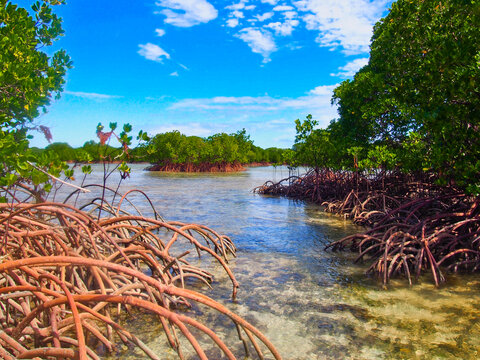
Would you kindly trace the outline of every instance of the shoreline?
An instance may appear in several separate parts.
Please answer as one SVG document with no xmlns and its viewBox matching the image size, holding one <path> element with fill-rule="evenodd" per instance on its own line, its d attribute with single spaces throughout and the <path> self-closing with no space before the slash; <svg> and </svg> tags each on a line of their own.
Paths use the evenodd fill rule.
<svg viewBox="0 0 480 360">
<path fill-rule="evenodd" d="M 171 164 L 173 163 L 159 164 L 153 164 L 144 169 L 147 171 L 171 173 L 229 173 L 242 172 L 247 170 L 247 168 L 254 167 L 271 166 L 271 163 L 259 162 L 252 163 L 245 164 L 235 163 L 203 163 L 197 164 L 189 163 Z"/>
<path fill-rule="evenodd" d="M 366 230 L 330 243 L 324 248 L 334 251 L 350 251 L 359 254 L 354 262 L 365 262 L 369 265 L 366 272 L 375 275 L 386 286 L 393 277 L 405 277 L 411 286 L 423 273 L 430 273 L 436 286 L 446 282 L 446 273 L 478 272 L 480 268 L 480 253 L 478 249 L 478 234 L 480 234 L 480 197 L 469 195 L 454 186 L 441 186 L 435 183 L 436 174 L 423 174 L 419 176 L 411 176 L 396 172 L 378 174 L 373 179 L 353 172 L 345 173 L 320 170 L 317 174 L 313 170 L 302 176 L 294 176 L 275 182 L 269 181 L 253 190 L 258 194 L 281 196 L 311 202 L 323 207 L 324 211 L 342 216 L 365 228 Z"/>
</svg>

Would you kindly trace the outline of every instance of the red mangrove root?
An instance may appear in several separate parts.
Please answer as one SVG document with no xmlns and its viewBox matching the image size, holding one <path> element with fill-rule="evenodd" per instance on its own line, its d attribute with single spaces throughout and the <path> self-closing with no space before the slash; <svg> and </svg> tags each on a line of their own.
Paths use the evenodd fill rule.
<svg viewBox="0 0 480 360">
<path fill-rule="evenodd" d="M 92 207 L 109 216 L 100 218 L 67 204 L 46 202 L 34 204 L 20 203 L 0 204 L 0 347 L 0 358 L 9 359 L 43 358 L 48 359 L 99 359 L 98 355 L 116 351 L 121 343 L 136 346 L 150 359 L 163 359 L 118 320 L 129 316 L 136 310 L 151 314 L 162 326 L 167 343 L 184 359 L 189 348 L 199 359 L 207 359 L 208 349 L 218 348 L 226 359 L 244 358 L 247 352 L 263 358 L 263 352 L 270 354 L 271 358 L 281 359 L 280 354 L 264 335 L 251 324 L 211 298 L 187 288 L 191 283 L 210 284 L 214 276 L 191 262 L 191 252 L 205 255 L 220 264 L 232 282 L 234 299 L 239 284 L 228 265 L 228 259 L 235 255 L 236 249 L 230 238 L 202 225 L 163 221 L 159 215 L 152 218 L 127 213 L 103 201 Z M 186 307 L 205 307 L 231 320 L 232 329 L 238 329 L 240 339 L 233 343 L 222 338 L 210 326 L 180 311 Z M 126 198 L 119 196 L 118 201 L 123 202 Z"/>
<path fill-rule="evenodd" d="M 436 177 L 432 175 L 410 175 L 393 172 L 382 172 L 376 176 L 344 171 L 333 172 L 325 169 L 316 171 L 312 170 L 302 177 L 290 177 L 276 183 L 268 182 L 253 191 L 262 194 L 280 195 L 299 199 L 313 201 L 323 206 L 326 211 L 338 214 L 368 228 L 366 232 L 353 235 L 333 242 L 325 247 L 336 251 L 347 249 L 358 252 L 357 261 L 367 260 L 372 262 L 367 271 L 376 275 L 386 284 L 392 276 L 401 275 L 406 277 L 410 283 L 426 271 L 430 272 L 434 282 L 437 286 L 445 281 L 445 271 L 477 271 L 480 267 L 480 198 L 467 195 L 459 189 L 452 186 L 440 186 L 435 183 Z"/>
</svg>

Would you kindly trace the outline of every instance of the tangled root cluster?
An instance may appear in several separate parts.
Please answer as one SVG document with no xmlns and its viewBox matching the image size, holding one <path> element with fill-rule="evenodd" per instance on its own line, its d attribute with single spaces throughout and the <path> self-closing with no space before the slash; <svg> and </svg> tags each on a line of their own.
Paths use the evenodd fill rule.
<svg viewBox="0 0 480 360">
<path fill-rule="evenodd" d="M 136 309 L 152 314 L 161 324 L 168 343 L 181 359 L 186 358 L 183 342 L 187 342 L 198 358 L 207 359 L 205 346 L 219 348 L 225 358 L 234 359 L 238 356 L 256 355 L 263 360 L 265 351 L 278 360 L 280 355 L 260 331 L 224 306 L 199 292 L 188 289 L 188 284 L 200 282 L 210 286 L 213 275 L 185 259 L 191 250 L 206 255 L 222 266 L 233 285 L 232 297 L 235 298 L 238 284 L 228 265 L 228 256 L 235 256 L 235 246 L 229 238 L 201 225 L 167 221 L 116 211 L 104 201 L 97 202 L 96 209 L 102 208 L 105 217 L 99 218 L 91 212 L 61 203 L 44 202 L 32 204 L 17 202 L 0 205 L 0 359 L 59 358 L 97 359 L 108 353 L 115 353 L 122 342 L 140 349 L 151 359 L 163 358 L 162 354 L 158 354 L 121 323 L 120 318 L 130 315 Z M 238 331 L 240 346 L 228 345 L 208 326 L 181 311 L 193 305 L 206 307 L 229 318 Z M 208 345 L 198 340 L 198 336 L 210 339 Z"/>
<path fill-rule="evenodd" d="M 426 270 L 430 270 L 434 282 L 437 286 L 445 281 L 444 271 L 476 271 L 480 269 L 480 198 L 467 195 L 459 189 L 452 186 L 440 186 L 435 183 L 436 177 L 431 175 L 408 175 L 400 173 L 381 173 L 376 176 L 363 176 L 357 173 L 320 170 L 316 172 L 312 171 L 301 177 L 291 177 L 276 183 L 268 182 L 255 189 L 256 193 L 287 196 L 293 198 L 313 201 L 322 205 L 325 210 L 352 219 L 354 223 L 368 227 L 366 232 L 352 235 L 329 244 L 326 249 L 339 250 L 349 249 L 358 252 L 357 261 L 368 260 L 372 262 L 367 271 L 380 277 L 385 285 L 394 275 L 404 275 L 410 284 Z"/>
</svg>

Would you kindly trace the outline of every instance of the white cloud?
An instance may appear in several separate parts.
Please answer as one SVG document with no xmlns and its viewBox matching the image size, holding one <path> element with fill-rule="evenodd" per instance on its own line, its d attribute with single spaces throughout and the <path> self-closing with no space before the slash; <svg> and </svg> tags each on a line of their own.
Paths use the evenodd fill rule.
<svg viewBox="0 0 480 360">
<path fill-rule="evenodd" d="M 156 3 L 157 6 L 164 8 L 164 9 L 158 12 L 166 16 L 165 23 L 180 27 L 189 27 L 203 23 L 206 23 L 216 18 L 219 12 L 206 0 L 161 0 Z"/>
<path fill-rule="evenodd" d="M 238 18 L 231 18 L 226 21 L 227 26 L 233 28 L 239 25 L 239 21 Z"/>
<path fill-rule="evenodd" d="M 188 67 L 180 63 L 178 65 L 184 69 L 188 71 L 189 70 L 190 70 Z"/>
<path fill-rule="evenodd" d="M 299 25 L 299 21 L 297 20 L 287 20 L 283 23 L 277 22 L 267 24 L 265 27 L 271 28 L 278 35 L 284 36 L 291 35 L 295 27 Z"/>
<path fill-rule="evenodd" d="M 158 37 L 161 37 L 165 35 L 165 30 L 161 29 L 155 29 L 155 32 Z"/>
<path fill-rule="evenodd" d="M 338 85 L 327 85 L 319 86 L 310 91 L 305 95 L 295 98 L 277 98 L 266 95 L 258 97 L 245 96 L 241 97 L 233 97 L 219 96 L 211 98 L 185 99 L 179 101 L 171 105 L 169 109 L 184 109 L 192 111 L 205 110 L 257 111 L 273 111 L 293 109 L 300 109 L 307 112 L 322 110 L 322 114 L 326 115 L 328 119 L 332 119 L 335 115 L 335 110 L 331 105 L 330 101 L 334 90 Z"/>
<path fill-rule="evenodd" d="M 284 135 L 289 134 L 284 140 L 286 146 L 290 146 L 293 142 L 295 129 L 293 122 L 295 118 L 302 118 L 308 114 L 312 114 L 314 118 L 319 121 L 319 126 L 325 128 L 337 115 L 336 106 L 331 105 L 332 90 L 338 85 L 330 85 L 326 86 L 319 86 L 301 96 L 285 98 L 269 96 L 244 96 L 240 97 L 220 96 L 209 98 L 189 98 L 180 100 L 171 104 L 166 110 L 166 114 L 182 114 L 182 117 L 187 118 L 194 116 L 212 124 L 221 124 L 227 127 L 221 130 L 235 131 L 244 126 L 254 139 L 256 144 L 262 146 L 257 140 L 272 147 L 272 141 Z M 214 133 L 220 131 L 215 125 Z"/>
<path fill-rule="evenodd" d="M 160 8 L 155 12 L 165 15 L 165 23 L 181 27 L 188 27 L 210 21 L 218 17 L 218 12 L 212 4 L 222 3 L 226 12 L 224 19 L 224 28 L 234 28 L 239 29 L 234 36 L 238 37 L 247 43 L 253 52 L 262 54 L 264 63 L 270 62 L 270 55 L 277 50 L 277 41 L 278 37 L 291 35 L 296 28 L 303 27 L 318 34 L 316 41 L 320 46 L 342 51 L 345 55 L 356 55 L 368 52 L 373 25 L 384 13 L 391 0 L 261 0 L 262 6 L 256 6 L 254 1 L 246 0 L 230 0 L 226 2 L 214 2 L 210 0 L 156 0 L 156 5 Z M 350 76 L 350 69 L 338 69 L 342 70 L 334 76 L 346 77 Z M 155 29 L 157 35 L 162 37 L 165 33 L 164 29 Z M 166 54 L 155 57 L 155 61 L 161 61 L 163 57 L 168 58 Z M 283 44 L 281 49 L 290 49 L 289 44 Z M 278 39 L 278 44 L 283 43 Z"/>
<path fill-rule="evenodd" d="M 273 9 L 273 11 L 291 11 L 295 9 L 291 6 L 283 5 L 278 5 L 280 6 L 275 6 Z"/>
<path fill-rule="evenodd" d="M 282 118 L 280 119 L 276 119 L 268 121 L 264 123 L 266 127 L 271 127 L 279 125 L 291 125 L 292 123 L 293 122 L 289 119 L 286 119 Z"/>
<path fill-rule="evenodd" d="M 177 71 L 170 73 L 170 76 L 178 77 L 179 75 Z"/>
<path fill-rule="evenodd" d="M 303 118 L 308 114 L 312 114 L 314 119 L 318 120 L 320 127 L 327 127 L 331 120 L 337 116 L 336 106 L 331 105 L 330 101 L 334 88 L 338 85 L 330 85 L 326 86 L 319 86 L 299 97 L 284 98 L 269 96 L 243 96 L 239 97 L 225 96 L 218 96 L 210 98 L 183 99 L 173 103 L 166 109 L 166 114 L 182 114 L 182 117 L 195 117 L 201 121 L 212 125 L 212 130 L 204 129 L 204 133 L 196 133 L 200 136 L 210 135 L 221 131 L 230 132 L 245 128 L 252 136 L 257 146 L 291 146 L 295 137 L 295 130 L 294 119 Z M 185 132 L 193 132 L 190 126 L 185 126 Z M 172 126 L 171 131 L 179 127 Z"/>
<path fill-rule="evenodd" d="M 274 13 L 272 12 L 268 12 L 260 15 L 257 15 L 255 16 L 257 20 L 258 19 L 261 23 L 262 22 L 266 20 L 269 19 L 274 16 Z"/>
<path fill-rule="evenodd" d="M 316 40 L 321 46 L 327 47 L 332 49 L 341 48 L 344 53 L 348 55 L 358 54 L 368 52 L 373 25 L 381 16 L 385 10 L 386 6 L 390 1 L 386 0 L 301 0 L 293 2 L 296 7 L 303 12 L 302 16 L 308 29 L 318 31 L 319 34 Z"/>
<path fill-rule="evenodd" d="M 308 114 L 312 114 L 314 119 L 318 120 L 319 126 L 324 128 L 337 116 L 336 107 L 331 105 L 331 99 L 334 88 L 339 85 L 321 85 L 297 97 L 277 97 L 268 95 L 258 96 L 218 96 L 207 98 L 188 98 L 171 102 L 161 117 L 192 119 L 192 124 L 177 122 L 177 120 L 167 121 L 163 120 L 167 125 L 155 130 L 154 133 L 172 130 L 179 130 L 188 135 L 208 136 L 214 133 L 223 132 L 230 133 L 245 128 L 257 145 L 262 147 L 277 146 L 283 146 L 287 147 L 292 145 L 295 137 L 294 119 L 303 118 Z"/>
<path fill-rule="evenodd" d="M 346 64 L 346 65 L 339 68 L 340 71 L 337 73 L 332 73 L 329 75 L 334 76 L 340 77 L 342 78 L 353 77 L 357 71 L 361 69 L 364 66 L 368 64 L 369 58 L 358 58 Z"/>
<path fill-rule="evenodd" d="M 304 47 L 297 42 L 298 41 L 295 41 L 291 42 L 285 45 L 285 48 L 292 50 L 298 50 L 303 48 Z"/>
<path fill-rule="evenodd" d="M 148 44 L 139 44 L 140 49 L 137 53 L 149 60 L 155 61 L 158 62 L 163 62 L 163 58 L 169 59 L 170 55 L 157 45 L 150 43 L 146 43 Z"/>
<path fill-rule="evenodd" d="M 256 6 L 254 5 L 245 5 L 245 3 L 249 2 L 244 0 L 240 2 L 235 4 L 230 5 L 225 7 L 225 9 L 230 10 L 252 10 L 256 8 Z"/>
<path fill-rule="evenodd" d="M 321 96 L 328 96 L 330 99 L 333 94 L 333 90 L 340 84 L 336 84 L 334 85 L 324 85 L 318 86 L 308 92 L 310 95 Z"/>
<path fill-rule="evenodd" d="M 113 99 L 119 98 L 122 98 L 122 96 L 112 95 L 87 92 L 70 91 L 66 90 L 68 91 L 64 91 L 64 93 L 73 96 L 97 101 Z"/>
<path fill-rule="evenodd" d="M 283 13 L 283 16 L 288 19 L 292 19 L 297 17 L 298 15 L 299 14 L 295 11 L 287 11 Z"/>
<path fill-rule="evenodd" d="M 243 28 L 236 36 L 248 44 L 248 45 L 254 53 L 258 53 L 262 55 L 264 59 L 263 62 L 266 63 L 270 61 L 269 57 L 271 53 L 277 50 L 276 45 L 272 36 L 269 32 L 260 29 L 252 28 Z"/>
<path fill-rule="evenodd" d="M 243 12 L 236 10 L 232 12 L 232 16 L 236 18 L 244 18 L 244 16 Z"/>
<path fill-rule="evenodd" d="M 230 5 L 225 7 L 225 9 L 232 10 L 240 10 L 245 8 L 245 4 L 244 2 L 240 2 L 240 3 Z"/>
<path fill-rule="evenodd" d="M 205 124 L 197 122 L 185 124 L 185 122 L 180 123 L 169 123 L 169 125 L 162 125 L 150 131 L 155 134 L 169 132 L 176 130 L 180 131 L 179 132 L 188 136 L 193 136 L 206 137 L 223 130 L 223 125 L 216 123 L 211 123 Z"/>
<path fill-rule="evenodd" d="M 160 95 L 162 96 L 158 96 L 154 97 L 150 96 L 145 97 L 146 100 L 153 101 L 163 101 L 170 98 L 170 96 L 166 95 Z"/>
</svg>

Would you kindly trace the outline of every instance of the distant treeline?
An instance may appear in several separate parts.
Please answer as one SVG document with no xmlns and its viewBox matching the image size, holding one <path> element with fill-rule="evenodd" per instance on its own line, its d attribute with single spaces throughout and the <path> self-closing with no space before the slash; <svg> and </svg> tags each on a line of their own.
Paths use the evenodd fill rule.
<svg viewBox="0 0 480 360">
<path fill-rule="evenodd" d="M 274 148 L 263 149 L 252 144 L 254 143 L 244 129 L 231 134 L 220 133 L 215 134 L 206 138 L 194 136 L 187 136 L 175 131 L 157 134 L 141 147 L 149 162 L 156 164 L 205 164 L 238 163 L 242 164 L 267 162 L 268 163 L 284 163 L 284 149 Z"/>
<path fill-rule="evenodd" d="M 187 136 L 176 131 L 157 134 L 138 146 L 129 150 L 129 162 L 147 162 L 157 165 L 170 165 L 189 164 L 197 166 L 203 164 L 245 164 L 258 163 L 283 164 L 289 150 L 273 147 L 265 149 L 254 145 L 244 129 L 231 134 L 220 133 L 204 138 L 193 136 Z M 32 150 L 40 155 L 44 153 L 54 153 L 61 161 L 80 162 L 98 162 L 106 160 L 111 161 L 122 154 L 122 148 L 117 148 L 91 140 L 85 143 L 82 147 L 74 148 L 64 142 L 56 142 L 49 145 L 44 149 L 32 148 Z"/>
</svg>

